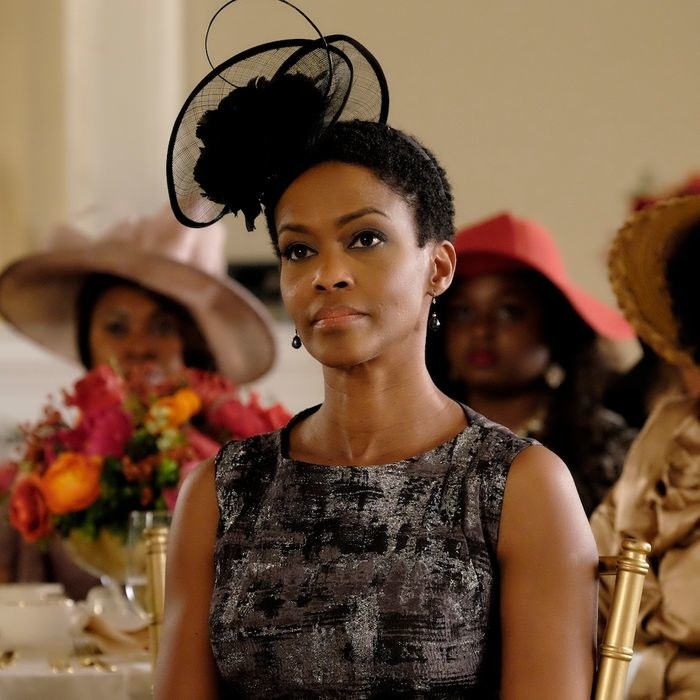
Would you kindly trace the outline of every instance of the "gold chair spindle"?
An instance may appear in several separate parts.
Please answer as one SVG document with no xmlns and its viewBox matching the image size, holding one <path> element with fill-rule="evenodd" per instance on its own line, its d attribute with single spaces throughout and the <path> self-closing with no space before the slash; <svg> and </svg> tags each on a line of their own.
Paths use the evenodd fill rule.
<svg viewBox="0 0 700 700">
<path fill-rule="evenodd" d="M 149 635 L 151 658 L 154 668 L 157 654 L 164 610 L 166 553 L 169 529 L 165 527 L 153 527 L 145 530 L 144 535 L 146 542 L 147 596 L 149 611 Z"/>
<path fill-rule="evenodd" d="M 623 698 L 629 666 L 633 655 L 633 648 L 645 576 L 649 569 L 647 558 L 651 550 L 650 544 L 641 540 L 623 539 L 618 557 L 600 557 L 600 576 L 615 575 L 615 582 L 609 615 L 599 653 L 600 660 L 597 675 L 595 700 L 617 700 Z"/>
</svg>

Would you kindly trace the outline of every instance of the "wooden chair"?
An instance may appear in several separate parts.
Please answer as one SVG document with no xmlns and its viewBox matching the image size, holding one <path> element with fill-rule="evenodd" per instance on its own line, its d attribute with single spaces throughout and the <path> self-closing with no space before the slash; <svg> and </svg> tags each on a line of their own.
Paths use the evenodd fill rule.
<svg viewBox="0 0 700 700">
<path fill-rule="evenodd" d="M 598 664 L 594 695 L 595 700 L 623 700 L 629 667 L 633 654 L 633 647 L 645 576 L 649 569 L 647 557 L 651 550 L 650 544 L 641 540 L 623 539 L 618 556 L 602 556 L 599 561 L 599 576 L 614 576 L 615 580 L 608 617 L 603 636 L 598 652 Z"/>
<path fill-rule="evenodd" d="M 146 529 L 144 535 L 146 542 L 147 599 L 149 610 L 149 637 L 151 658 L 153 667 L 155 667 L 163 616 L 165 593 L 165 580 L 166 554 L 169 531 L 168 527 L 159 526 Z"/>
</svg>

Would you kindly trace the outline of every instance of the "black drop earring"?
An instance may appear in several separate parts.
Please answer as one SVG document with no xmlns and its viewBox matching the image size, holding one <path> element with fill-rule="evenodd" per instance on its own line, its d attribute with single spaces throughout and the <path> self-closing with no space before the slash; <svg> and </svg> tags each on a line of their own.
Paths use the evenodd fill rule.
<svg viewBox="0 0 700 700">
<path fill-rule="evenodd" d="M 435 309 L 436 299 L 434 296 L 432 299 L 432 311 L 428 323 L 428 327 L 432 332 L 436 331 L 440 328 L 441 324 L 437 316 L 436 310 Z"/>
<path fill-rule="evenodd" d="M 291 342 L 291 346 L 295 349 L 297 349 L 301 348 L 302 344 L 302 342 L 295 328 L 295 332 Z"/>
</svg>

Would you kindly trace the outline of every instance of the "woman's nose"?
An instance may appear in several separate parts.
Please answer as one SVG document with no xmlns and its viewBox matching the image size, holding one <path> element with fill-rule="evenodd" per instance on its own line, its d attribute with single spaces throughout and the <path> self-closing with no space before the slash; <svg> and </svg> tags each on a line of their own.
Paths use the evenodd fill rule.
<svg viewBox="0 0 700 700">
<path fill-rule="evenodd" d="M 133 359 L 143 359 L 150 360 L 155 359 L 158 355 L 158 344 L 156 339 L 148 332 L 139 332 L 131 335 L 124 347 L 126 355 Z"/>
<path fill-rule="evenodd" d="M 489 314 L 476 314 L 469 325 L 472 334 L 480 338 L 488 338 L 494 336 L 495 323 L 493 317 Z"/>
<path fill-rule="evenodd" d="M 313 284 L 317 291 L 327 291 L 333 289 L 337 289 L 346 288 L 352 285 L 353 278 L 346 258 L 341 254 L 316 255 L 317 265 L 314 274 Z"/>
</svg>

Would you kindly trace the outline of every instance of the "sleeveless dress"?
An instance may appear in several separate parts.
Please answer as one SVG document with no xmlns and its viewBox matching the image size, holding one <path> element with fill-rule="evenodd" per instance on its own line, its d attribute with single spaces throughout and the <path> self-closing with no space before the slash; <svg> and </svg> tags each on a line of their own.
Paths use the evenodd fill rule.
<svg viewBox="0 0 700 700">
<path fill-rule="evenodd" d="M 263 698 L 415 698 L 498 697 L 500 678 L 500 627 L 497 557 L 498 530 L 506 478 L 514 456 L 536 441 L 519 437 L 464 406 L 469 425 L 455 437 L 419 456 L 379 466 L 321 466 L 288 458 L 288 428 L 318 407 L 299 414 L 287 428 L 223 446 L 215 461 L 220 518 L 214 552 L 215 578 L 210 614 L 211 645 L 222 680 L 224 697 Z"/>
</svg>

